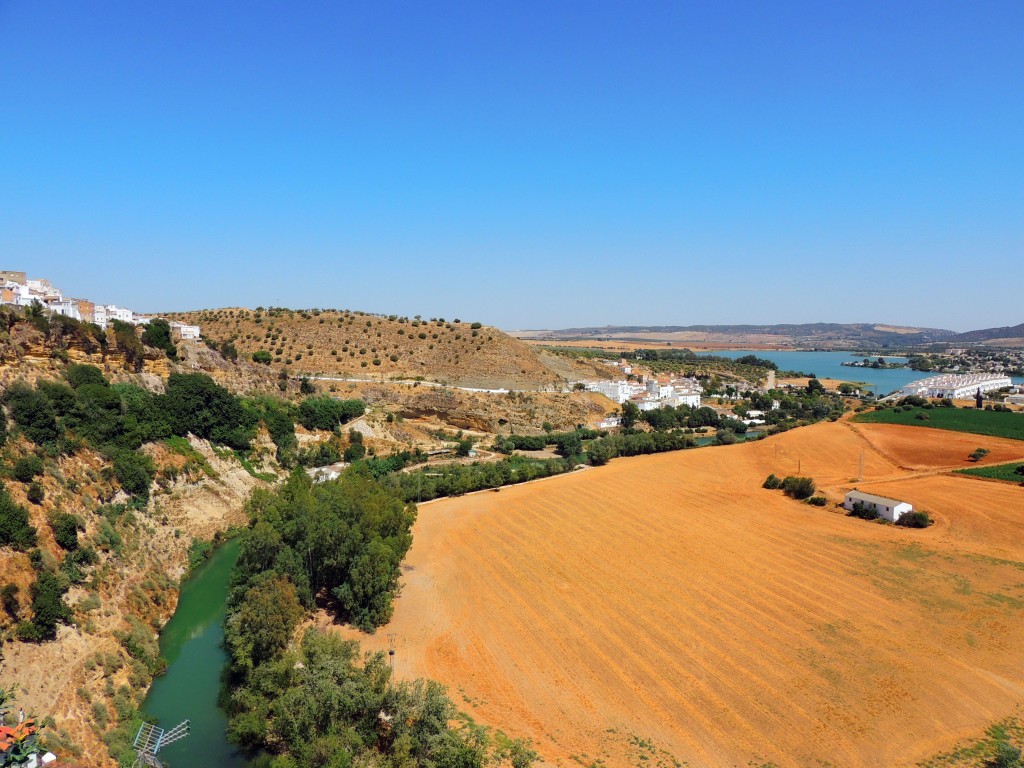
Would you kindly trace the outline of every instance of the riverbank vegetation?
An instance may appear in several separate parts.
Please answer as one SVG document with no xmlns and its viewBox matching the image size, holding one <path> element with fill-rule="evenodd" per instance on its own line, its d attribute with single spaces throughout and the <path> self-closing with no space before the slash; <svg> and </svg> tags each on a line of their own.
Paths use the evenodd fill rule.
<svg viewBox="0 0 1024 768">
<path fill-rule="evenodd" d="M 536 756 L 523 742 L 491 739 L 486 730 L 470 725 L 454 725 L 457 709 L 439 684 L 430 681 L 394 682 L 383 653 L 361 655 L 358 644 L 326 631 L 307 629 L 297 643 L 292 641 L 298 626 L 316 605 L 369 632 L 390 619 L 393 596 L 397 593 L 400 563 L 411 545 L 415 506 L 371 476 L 365 467 L 353 467 L 335 481 L 315 486 L 304 472 L 295 471 L 278 491 L 255 490 L 247 509 L 253 522 L 241 536 L 239 558 L 233 573 L 224 633 L 228 659 L 223 698 L 229 715 L 229 738 L 247 751 L 260 754 L 258 764 L 276 768 L 311 765 L 338 766 L 480 766 L 507 763 L 517 768 L 528 766 Z"/>
</svg>

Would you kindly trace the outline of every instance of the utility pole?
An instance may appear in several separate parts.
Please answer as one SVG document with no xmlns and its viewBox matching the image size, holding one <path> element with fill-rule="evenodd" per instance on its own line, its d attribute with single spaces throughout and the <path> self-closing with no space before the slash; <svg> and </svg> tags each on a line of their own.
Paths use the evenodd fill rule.
<svg viewBox="0 0 1024 768">
<path fill-rule="evenodd" d="M 396 644 L 396 633 L 388 633 L 387 635 L 389 646 L 388 654 L 389 656 L 391 672 L 393 677 L 394 672 L 395 656 L 396 652 L 395 648 Z"/>
<path fill-rule="evenodd" d="M 858 476 L 858 482 L 863 482 L 863 470 L 864 454 L 863 449 L 860 454 Z"/>
</svg>

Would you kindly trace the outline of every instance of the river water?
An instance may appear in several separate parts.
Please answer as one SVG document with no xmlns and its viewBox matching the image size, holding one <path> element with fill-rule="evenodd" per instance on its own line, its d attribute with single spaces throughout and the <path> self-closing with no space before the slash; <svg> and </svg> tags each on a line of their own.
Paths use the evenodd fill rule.
<svg viewBox="0 0 1024 768">
<path fill-rule="evenodd" d="M 161 633 L 159 650 L 168 663 L 167 673 L 155 680 L 143 705 L 143 712 L 156 718 L 160 726 L 168 730 L 183 720 L 190 719 L 192 735 L 160 751 L 159 758 L 172 768 L 202 768 L 206 766 L 221 768 L 247 768 L 251 764 L 226 740 L 227 717 L 218 706 L 221 673 L 226 660 L 222 646 L 226 599 L 231 571 L 238 556 L 239 540 L 231 540 L 221 546 L 183 582 L 176 612 Z"/>
<path fill-rule="evenodd" d="M 733 359 L 750 354 L 776 363 L 781 370 L 790 370 L 812 373 L 817 377 L 864 383 L 867 389 L 879 396 L 888 394 L 913 381 L 927 377 L 934 374 L 912 370 L 908 368 L 878 369 L 843 366 L 843 362 L 859 361 L 863 359 L 848 352 L 826 351 L 801 351 L 729 350 L 703 353 L 698 354 L 726 357 Z M 887 362 L 906 363 L 906 357 L 885 356 Z M 1024 379 L 1013 378 L 1015 384 L 1024 383 Z"/>
</svg>

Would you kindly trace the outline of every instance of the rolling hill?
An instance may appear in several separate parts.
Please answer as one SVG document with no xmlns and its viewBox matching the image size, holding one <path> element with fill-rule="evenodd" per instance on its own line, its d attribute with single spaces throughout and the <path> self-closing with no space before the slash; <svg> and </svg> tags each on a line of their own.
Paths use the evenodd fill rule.
<svg viewBox="0 0 1024 768">
<path fill-rule="evenodd" d="M 311 310 L 226 308 L 166 315 L 183 322 L 200 325 L 206 341 L 221 348 L 228 341 L 246 358 L 261 352 L 270 356 L 270 365 L 292 373 L 383 380 L 419 378 L 466 387 L 522 389 L 561 389 L 570 374 L 564 363 L 494 328 L 480 323 L 377 315 L 349 310 Z M 595 375 L 594 370 L 580 370 L 577 375 Z"/>
<path fill-rule="evenodd" d="M 946 341 L 956 336 L 955 332 L 943 329 L 910 327 L 872 323 L 839 324 L 835 323 L 815 323 L 809 324 L 731 325 L 650 326 L 613 326 L 570 328 L 559 330 L 542 330 L 520 331 L 513 334 L 519 338 L 537 340 L 561 340 L 612 339 L 645 342 L 702 343 L 792 346 L 801 347 L 856 346 L 860 345 L 903 346 Z"/>
</svg>

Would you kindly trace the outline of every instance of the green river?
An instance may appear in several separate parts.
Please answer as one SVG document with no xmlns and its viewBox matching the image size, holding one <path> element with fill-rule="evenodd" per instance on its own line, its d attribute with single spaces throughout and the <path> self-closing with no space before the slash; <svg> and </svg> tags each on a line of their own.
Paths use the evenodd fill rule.
<svg viewBox="0 0 1024 768">
<path fill-rule="evenodd" d="M 160 649 L 168 664 L 167 673 L 155 680 L 143 706 L 143 711 L 156 719 L 161 727 L 168 729 L 188 718 L 192 735 L 160 751 L 159 757 L 172 768 L 215 766 L 219 768 L 246 768 L 250 764 L 225 738 L 227 718 L 218 705 L 221 672 L 226 659 L 221 647 L 226 598 L 231 570 L 238 556 L 239 542 L 233 539 L 221 546 L 182 583 L 177 611 L 160 634 Z"/>
</svg>

